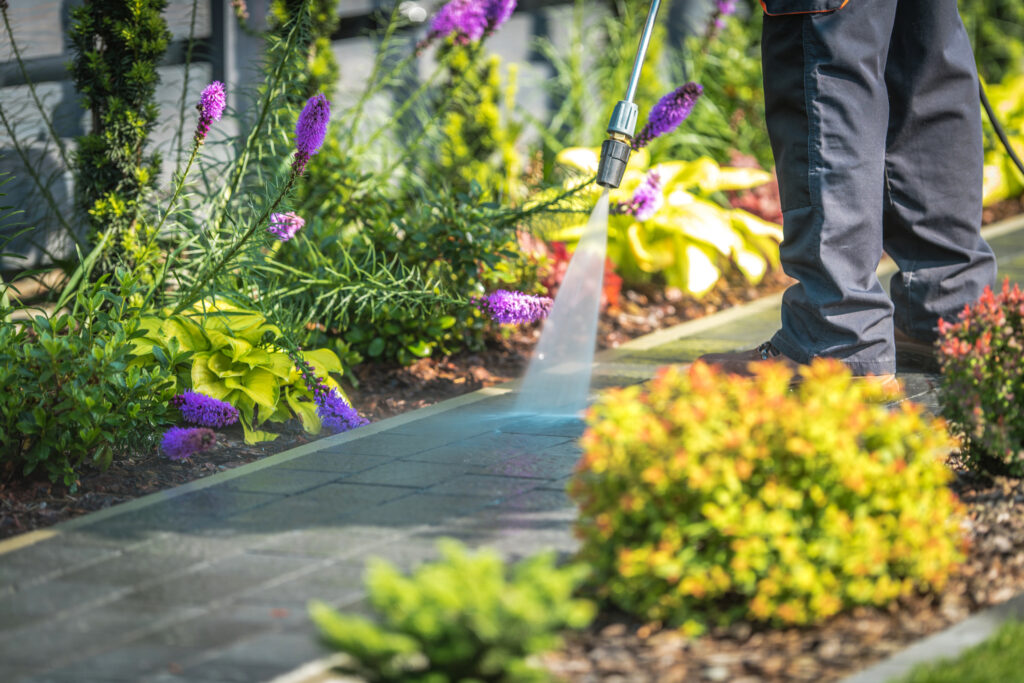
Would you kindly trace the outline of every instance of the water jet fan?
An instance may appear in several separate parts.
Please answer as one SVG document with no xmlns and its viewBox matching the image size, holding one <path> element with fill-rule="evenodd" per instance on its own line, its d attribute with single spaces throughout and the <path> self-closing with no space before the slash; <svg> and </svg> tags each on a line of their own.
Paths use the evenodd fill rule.
<svg viewBox="0 0 1024 683">
<path fill-rule="evenodd" d="M 609 209 L 608 189 L 619 188 L 630 156 L 638 114 L 637 106 L 633 102 L 644 60 L 661 0 L 653 0 L 636 55 L 625 98 L 616 104 L 608 128 L 608 138 L 603 142 L 596 182 L 605 188 L 593 211 L 571 260 L 523 381 L 516 408 L 516 412 L 558 416 L 576 416 L 585 408 L 589 391 L 604 273 Z"/>
</svg>

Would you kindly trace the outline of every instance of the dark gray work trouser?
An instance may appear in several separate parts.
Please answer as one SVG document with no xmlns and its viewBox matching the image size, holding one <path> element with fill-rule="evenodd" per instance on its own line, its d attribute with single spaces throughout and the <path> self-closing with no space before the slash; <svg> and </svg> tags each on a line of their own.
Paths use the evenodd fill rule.
<svg viewBox="0 0 1024 683">
<path fill-rule="evenodd" d="M 954 319 L 966 303 L 975 301 L 996 276 L 993 252 L 980 236 L 983 151 L 977 76 L 970 46 L 954 0 L 850 0 L 839 10 L 844 0 L 764 0 L 763 60 L 767 123 L 778 172 L 784 218 L 784 238 L 780 252 L 785 272 L 799 281 L 784 294 L 781 329 L 771 341 L 784 355 L 803 363 L 818 355 L 840 358 L 858 374 L 894 372 L 893 325 L 922 342 L 935 339 L 938 318 Z M 884 249 L 899 266 L 888 297 L 874 273 Z"/>
</svg>

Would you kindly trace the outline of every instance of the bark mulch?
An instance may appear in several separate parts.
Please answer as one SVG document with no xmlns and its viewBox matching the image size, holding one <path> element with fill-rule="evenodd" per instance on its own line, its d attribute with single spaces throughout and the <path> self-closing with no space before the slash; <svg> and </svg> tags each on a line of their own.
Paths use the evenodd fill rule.
<svg viewBox="0 0 1024 683">
<path fill-rule="evenodd" d="M 280 434 L 275 441 L 254 445 L 244 444 L 240 427 L 219 430 L 215 447 L 186 461 L 172 462 L 160 455 L 156 441 L 116 460 L 106 472 L 84 466 L 76 492 L 45 480 L 0 474 L 0 539 L 42 528 L 126 501 L 224 471 L 315 440 L 294 422 L 268 427 Z M 346 386 L 346 392 L 358 411 L 373 422 L 519 377 L 528 362 L 530 351 L 539 336 L 539 326 L 514 330 L 507 337 L 494 339 L 481 351 L 420 360 L 408 367 L 370 363 L 356 368 L 357 387 Z M 624 290 L 617 307 L 603 312 L 599 327 L 599 347 L 608 348 L 649 332 L 726 308 L 784 288 L 791 281 L 782 273 L 770 273 L 759 287 L 751 287 L 739 280 L 724 281 L 700 301 L 672 289 Z"/>
<path fill-rule="evenodd" d="M 687 681 L 729 681 L 733 683 L 763 683 L 785 681 L 834 681 L 861 670 L 929 634 L 944 629 L 980 609 L 1003 602 L 1024 589 L 1024 482 L 1018 479 L 977 477 L 953 465 L 957 476 L 952 486 L 967 507 L 966 532 L 969 544 L 965 563 L 939 594 L 915 595 L 897 602 L 887 609 L 857 608 L 814 628 L 767 629 L 743 623 L 690 640 L 674 629 L 638 622 L 620 614 L 603 614 L 590 629 L 567 635 L 565 648 L 544 659 L 550 670 L 574 683 L 617 681 L 624 683 L 671 683 Z"/>
</svg>

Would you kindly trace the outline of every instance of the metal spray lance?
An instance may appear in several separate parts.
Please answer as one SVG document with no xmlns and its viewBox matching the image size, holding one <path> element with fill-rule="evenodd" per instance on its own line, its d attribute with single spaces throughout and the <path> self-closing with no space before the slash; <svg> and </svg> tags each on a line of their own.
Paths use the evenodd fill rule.
<svg viewBox="0 0 1024 683">
<path fill-rule="evenodd" d="M 631 151 L 638 115 L 638 108 L 633 101 L 639 81 L 641 71 L 660 5 L 660 0 L 652 0 L 635 59 L 625 98 L 615 105 L 607 130 L 608 136 L 602 146 L 599 166 L 596 181 L 599 185 L 609 188 L 618 188 L 622 180 Z"/>
</svg>

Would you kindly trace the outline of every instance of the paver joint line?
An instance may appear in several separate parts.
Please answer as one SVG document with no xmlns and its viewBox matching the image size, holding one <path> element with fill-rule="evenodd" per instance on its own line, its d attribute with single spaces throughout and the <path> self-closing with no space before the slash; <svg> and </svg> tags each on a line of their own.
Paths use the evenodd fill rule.
<svg viewBox="0 0 1024 683">
<path fill-rule="evenodd" d="M 321 597 L 359 610 L 362 592 L 350 586 L 353 568 L 375 553 L 408 568 L 431 556 L 435 537 L 449 534 L 474 543 L 489 543 L 509 555 L 525 554 L 543 546 L 571 552 L 577 543 L 568 530 L 575 511 L 564 489 L 576 457 L 582 425 L 509 418 L 507 432 L 484 420 L 511 406 L 511 383 L 477 392 L 294 449 L 242 467 L 40 531 L 0 542 L 0 567 L 14 582 L 0 589 L 0 606 L 29 591 L 71 585 L 77 571 L 84 577 L 107 566 L 114 570 L 145 554 L 162 573 L 126 572 L 125 585 L 89 594 L 34 623 L 6 630 L 0 652 L 26 642 L 65 644 L 57 652 L 36 660 L 23 651 L 14 664 L 39 674 L 107 655 L 119 661 L 118 652 L 160 645 L 160 637 L 173 639 L 231 622 L 219 616 L 249 610 L 253 616 L 275 604 L 294 606 L 304 583 L 338 587 L 343 593 Z M 767 324 L 778 295 L 654 333 L 597 356 L 596 383 L 642 381 L 658 363 L 673 361 L 662 347 L 686 340 L 697 342 L 748 318 Z M 234 662 L 227 651 L 250 642 L 271 642 L 296 635 L 264 615 L 223 634 L 217 646 L 188 645 L 179 657 L 189 674 L 201 675 L 203 662 Z M 951 642 L 973 642 L 984 629 L 1012 614 L 1024 614 L 1024 595 L 971 619 L 932 639 L 948 654 Z M 25 578 L 25 558 L 68 564 L 69 568 Z M 175 606 L 168 611 L 150 610 L 142 623 L 128 607 L 167 598 Z M 987 238 L 1018 233 L 1024 225 L 1024 217 L 988 229 Z M 405 467 L 421 476 L 383 482 L 380 477 Z M 188 554 L 184 562 L 160 564 L 160 556 Z M 150 671 L 145 680 L 172 680 L 168 672 Z M 331 469 L 350 454 L 355 466 Z M 338 583 L 323 579 L 333 571 L 344 574 Z M 927 649 L 924 642 L 908 650 L 908 657 Z M 69 552 L 53 552 L 66 542 Z M 254 664 L 251 671 L 270 671 Z"/>
</svg>

